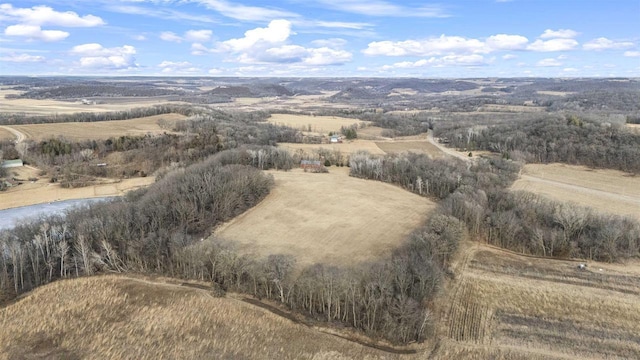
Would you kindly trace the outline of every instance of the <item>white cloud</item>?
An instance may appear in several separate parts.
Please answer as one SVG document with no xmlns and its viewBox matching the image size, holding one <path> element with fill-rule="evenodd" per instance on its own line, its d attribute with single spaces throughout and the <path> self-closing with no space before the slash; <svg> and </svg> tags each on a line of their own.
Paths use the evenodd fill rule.
<svg viewBox="0 0 640 360">
<path fill-rule="evenodd" d="M 577 41 L 573 39 L 567 39 L 557 38 L 559 39 L 543 40 L 537 40 L 526 47 L 529 50 L 539 52 L 550 52 L 571 50 L 579 45 Z"/>
<path fill-rule="evenodd" d="M 140 35 L 136 35 L 132 36 L 133 39 L 139 41 L 143 41 L 147 40 L 146 36 L 141 34 Z"/>
<path fill-rule="evenodd" d="M 331 38 L 329 39 L 320 39 L 312 41 L 311 44 L 318 47 L 343 48 L 347 44 L 347 40 L 340 38 Z"/>
<path fill-rule="evenodd" d="M 52 42 L 64 40 L 66 38 L 70 35 L 68 32 L 57 30 L 42 30 L 40 26 L 36 25 L 30 25 L 18 24 L 9 26 L 4 30 L 4 34 L 8 36 L 19 37 L 23 37 L 29 40 L 39 40 L 48 42 Z"/>
<path fill-rule="evenodd" d="M 308 48 L 298 45 L 288 44 L 289 37 L 295 34 L 291 29 L 292 23 L 287 20 L 280 19 L 271 21 L 267 27 L 254 29 L 246 31 L 243 38 L 232 39 L 219 43 L 215 50 L 209 50 L 203 44 L 192 44 L 192 54 L 202 55 L 208 52 L 226 52 L 237 55 L 237 61 L 247 64 L 261 64 L 265 63 L 276 64 L 296 64 L 304 66 L 339 65 L 352 60 L 352 53 L 330 46 L 330 41 L 318 41 L 315 48 Z M 335 40 L 340 46 L 344 45 L 344 40 Z"/>
<path fill-rule="evenodd" d="M 222 69 L 214 68 L 212 68 L 208 70 L 208 74 L 213 75 L 218 75 L 224 72 Z"/>
<path fill-rule="evenodd" d="M 397 5 L 387 1 L 377 0 L 317 0 L 316 2 L 324 5 L 332 10 L 336 10 L 351 13 L 370 16 L 382 16 L 387 17 L 391 16 L 398 17 L 425 17 L 440 18 L 449 16 L 442 7 L 434 5 L 413 8 Z"/>
<path fill-rule="evenodd" d="M 175 42 L 179 43 L 183 41 L 182 37 L 181 37 L 174 33 L 169 31 L 165 31 L 160 34 L 160 39 L 170 42 Z"/>
<path fill-rule="evenodd" d="M 191 42 L 205 42 L 210 40 L 212 35 L 212 31 L 210 30 L 190 30 L 186 32 L 185 31 L 184 38 L 185 40 Z"/>
<path fill-rule="evenodd" d="M 267 21 L 278 18 L 296 18 L 300 15 L 291 12 L 263 7 L 247 6 L 241 4 L 237 4 L 222 0 L 194 0 L 197 2 L 204 5 L 208 8 L 218 12 L 224 16 L 238 20 L 247 21 Z"/>
<path fill-rule="evenodd" d="M 194 55 L 204 55 L 213 51 L 207 48 L 207 47 L 200 43 L 193 43 L 191 46 L 191 54 Z"/>
<path fill-rule="evenodd" d="M 13 53 L 6 56 L 0 57 L 0 61 L 13 62 L 23 63 L 30 62 L 42 62 L 46 59 L 45 58 L 41 56 L 35 56 L 27 54 L 17 54 Z"/>
<path fill-rule="evenodd" d="M 626 41 L 622 41 L 618 42 L 608 39 L 604 37 L 599 38 L 595 39 L 588 42 L 583 45 L 583 49 L 588 50 L 600 51 L 604 50 L 615 49 L 621 49 L 628 48 L 634 46 L 633 42 Z"/>
<path fill-rule="evenodd" d="M 327 28 L 336 29 L 346 29 L 359 30 L 366 29 L 372 27 L 372 25 L 368 23 L 354 22 L 327 21 L 318 20 L 314 21 L 302 21 L 296 22 L 306 26 Z"/>
<path fill-rule="evenodd" d="M 10 4 L 0 4 L 0 19 L 8 20 L 12 20 L 18 23 L 23 24 L 40 26 L 45 25 L 50 25 L 68 27 L 91 27 L 105 25 L 105 22 L 99 17 L 92 15 L 79 16 L 77 13 L 71 11 L 63 12 L 58 12 L 47 6 L 35 6 L 31 8 L 15 8 Z"/>
<path fill-rule="evenodd" d="M 218 21 L 208 16 L 190 14 L 170 9 L 162 8 L 155 6 L 153 8 L 125 5 L 110 5 L 106 8 L 111 11 L 130 15 L 132 14 L 151 17 L 168 20 L 177 21 L 183 21 L 205 23 L 215 23 Z"/>
<path fill-rule="evenodd" d="M 540 35 L 540 38 L 545 39 L 553 39 L 562 38 L 566 39 L 575 38 L 579 33 L 573 30 L 568 29 L 564 29 L 554 30 L 548 29 L 544 31 L 544 33 Z"/>
<path fill-rule="evenodd" d="M 626 51 L 624 54 L 625 57 L 640 57 L 640 51 Z"/>
<path fill-rule="evenodd" d="M 493 49 L 500 50 L 513 50 L 524 49 L 529 41 L 526 37 L 518 35 L 499 34 L 488 37 L 486 41 L 487 46 Z"/>
<path fill-rule="evenodd" d="M 440 57 L 432 57 L 428 59 L 422 59 L 414 62 L 408 61 L 399 62 L 391 65 L 384 65 L 381 70 L 404 69 L 430 67 L 457 66 L 477 66 L 487 64 L 483 56 L 478 54 L 472 54 L 470 55 L 448 55 Z"/>
<path fill-rule="evenodd" d="M 200 73 L 203 71 L 199 68 L 194 66 L 189 62 L 185 61 L 181 62 L 164 61 L 157 65 L 163 74 L 193 74 Z"/>
<path fill-rule="evenodd" d="M 562 63 L 558 60 L 554 58 L 545 58 L 547 59 L 543 59 L 537 62 L 536 66 L 543 67 L 553 67 L 562 66 Z"/>
<path fill-rule="evenodd" d="M 569 68 L 565 68 L 564 67 L 563 72 L 571 73 L 578 72 L 579 70 L 575 68 L 567 67 Z"/>
<path fill-rule="evenodd" d="M 101 70 L 115 70 L 135 68 L 139 66 L 135 62 L 135 58 L 136 50 L 133 46 L 127 45 L 120 47 L 106 48 L 97 43 L 91 43 L 74 46 L 70 52 L 73 55 L 81 56 L 79 62 L 81 67 Z"/>
<path fill-rule="evenodd" d="M 252 48 L 257 45 L 266 44 L 274 44 L 281 43 L 287 40 L 292 33 L 291 28 L 291 22 L 284 20 L 272 20 L 266 28 L 257 28 L 246 31 L 243 38 L 233 39 L 228 40 L 221 43 L 221 48 L 234 52 L 241 52 Z"/>
<path fill-rule="evenodd" d="M 390 41 L 369 42 L 367 49 L 363 50 L 363 54 L 370 55 L 401 56 L 428 56 L 441 55 L 447 53 L 471 53 L 486 52 L 489 51 L 482 41 L 475 39 L 469 39 L 457 36 L 451 36 L 441 35 L 440 37 L 423 40 L 409 40 L 396 42 Z"/>
<path fill-rule="evenodd" d="M 502 56 L 502 59 L 507 60 L 509 60 L 517 58 L 519 56 L 512 54 L 506 54 Z"/>
</svg>

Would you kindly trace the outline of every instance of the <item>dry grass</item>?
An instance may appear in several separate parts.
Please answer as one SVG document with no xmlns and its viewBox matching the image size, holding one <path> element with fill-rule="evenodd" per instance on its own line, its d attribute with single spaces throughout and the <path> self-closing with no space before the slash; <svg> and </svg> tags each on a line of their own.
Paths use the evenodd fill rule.
<svg viewBox="0 0 640 360">
<path fill-rule="evenodd" d="M 382 141 L 374 143 L 387 154 L 395 154 L 405 152 L 421 153 L 426 154 L 434 158 L 442 158 L 447 156 L 434 145 L 425 140 L 415 140 L 413 141 L 409 140 L 407 141 Z"/>
<path fill-rule="evenodd" d="M 131 135 L 160 134 L 165 131 L 170 131 L 171 124 L 185 119 L 185 115 L 175 114 L 165 114 L 127 120 L 92 122 L 79 122 L 44 124 L 15 125 L 11 127 L 23 133 L 28 139 L 41 140 L 61 136 L 69 140 L 77 141 L 84 140 L 95 140 L 126 135 Z M 170 125 L 165 129 L 161 128 L 157 121 L 164 120 Z"/>
<path fill-rule="evenodd" d="M 559 96 L 564 97 L 575 93 L 571 92 L 553 91 L 537 91 L 538 94 L 555 96 Z"/>
<path fill-rule="evenodd" d="M 14 140 L 15 138 L 15 136 L 9 131 L 5 129 L 0 127 L 0 141 L 10 140 Z"/>
<path fill-rule="evenodd" d="M 546 107 L 533 106 L 511 105 L 490 104 L 486 104 L 481 106 L 478 110 L 480 112 L 522 112 L 526 113 L 535 112 L 542 112 L 546 111 Z"/>
<path fill-rule="evenodd" d="M 329 174 L 318 174 L 306 173 L 299 169 L 288 172 L 271 172 L 277 184 L 268 197 L 257 206 L 218 229 L 215 235 L 239 242 L 243 251 L 264 255 L 282 253 L 295 255 L 299 264 L 308 265 L 318 262 L 328 264 L 347 265 L 385 255 L 400 244 L 412 230 L 421 224 L 435 206 L 433 202 L 389 184 L 348 177 L 348 168 L 331 167 Z"/>
<path fill-rule="evenodd" d="M 577 262 L 526 257 L 483 245 L 469 250 L 463 255 L 450 299 L 444 301 L 446 314 L 442 332 L 452 338 L 439 351 L 439 358 L 536 358 L 627 359 L 640 357 L 640 269 L 635 263 L 629 267 L 592 262 L 586 270 L 577 270 Z"/>
<path fill-rule="evenodd" d="M 331 116 L 315 116 L 303 115 L 281 114 L 273 114 L 267 121 L 274 124 L 280 125 L 284 125 L 298 129 L 308 130 L 309 126 L 311 126 L 311 131 L 317 133 L 339 132 L 342 126 L 348 127 L 349 126 L 362 123 L 363 121 L 356 119 Z"/>
<path fill-rule="evenodd" d="M 280 146 L 289 150 L 292 152 L 301 152 L 307 154 L 315 154 L 317 149 L 322 149 L 339 152 L 343 154 L 351 154 L 358 151 L 366 151 L 372 154 L 379 155 L 383 155 L 386 153 L 376 145 L 376 142 L 369 140 L 359 140 L 347 141 L 342 143 L 326 144 L 310 144 L 288 143 L 281 143 Z"/>
<path fill-rule="evenodd" d="M 64 280 L 39 288 L 20 301 L 0 310 L 0 359 L 30 359 L 34 358 L 63 359 L 97 358 L 102 359 L 201 359 L 205 358 L 230 359 L 398 359 L 398 355 L 392 355 L 328 335 L 280 317 L 254 306 L 228 298 L 213 298 L 205 291 L 136 279 L 113 276 L 98 277 Z"/>
<path fill-rule="evenodd" d="M 6 99 L 4 95 L 22 93 L 21 91 L 9 90 L 0 90 L 0 112 L 5 113 L 22 113 L 34 115 L 69 114 L 79 112 L 89 112 L 96 113 L 127 110 L 134 108 L 150 106 L 169 103 L 166 99 L 160 98 L 141 98 L 137 97 L 125 98 L 112 98 L 100 99 L 105 104 L 85 105 L 80 102 L 63 101 L 47 99 L 43 100 L 25 99 Z"/>
<path fill-rule="evenodd" d="M 543 195 L 556 200 L 574 202 L 580 205 L 591 207 L 599 211 L 622 215 L 628 215 L 640 218 L 640 177 L 632 176 L 626 173 L 614 170 L 598 169 L 590 169 L 586 167 L 561 164 L 530 164 L 525 166 L 521 178 L 514 183 L 511 189 L 529 191 Z"/>
<path fill-rule="evenodd" d="M 628 128 L 633 131 L 637 133 L 640 133 L 640 124 L 625 124 L 627 128 Z"/>
<path fill-rule="evenodd" d="M 148 186 L 154 182 L 154 177 L 144 177 L 119 180 L 107 179 L 102 180 L 106 183 L 78 188 L 61 188 L 59 184 L 50 184 L 45 177 L 35 182 L 31 182 L 27 181 L 21 185 L 0 193 L 0 210 L 17 207 L 64 200 L 101 197 L 122 195 L 128 191 L 142 187 Z M 24 167 L 19 169 L 26 180 L 29 177 L 37 177 L 38 171 Z M 12 172 L 17 169 L 11 169 Z"/>
</svg>

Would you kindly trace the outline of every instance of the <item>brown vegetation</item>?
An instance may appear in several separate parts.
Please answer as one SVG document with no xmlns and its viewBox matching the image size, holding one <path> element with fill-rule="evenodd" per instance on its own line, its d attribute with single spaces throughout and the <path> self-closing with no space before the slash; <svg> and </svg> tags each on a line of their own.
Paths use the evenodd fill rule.
<svg viewBox="0 0 640 360">
<path fill-rule="evenodd" d="M 347 168 L 331 167 L 329 174 L 313 174 L 297 170 L 286 172 L 271 172 L 277 184 L 268 197 L 256 207 L 219 228 L 215 235 L 239 242 L 245 252 L 253 252 L 263 256 L 280 253 L 294 255 L 301 266 L 319 263 L 338 265 L 352 264 L 386 255 L 404 241 L 409 233 L 425 221 L 435 204 L 427 199 L 412 194 L 392 185 L 349 177 Z"/>
<path fill-rule="evenodd" d="M 292 114 L 272 114 L 270 118 L 266 121 L 276 125 L 285 125 L 297 129 L 317 133 L 321 133 L 325 134 L 329 132 L 339 132 L 342 126 L 347 127 L 355 124 L 358 125 L 364 122 L 357 119 L 332 116 L 316 116 Z"/>
<path fill-rule="evenodd" d="M 126 120 L 91 122 L 78 122 L 47 124 L 13 125 L 11 127 L 26 135 L 28 139 L 39 141 L 61 136 L 68 140 L 75 141 L 106 139 L 110 137 L 129 136 L 140 136 L 148 134 L 160 134 L 173 128 L 175 123 L 186 118 L 186 116 L 179 114 L 164 114 L 134 119 Z"/>
</svg>

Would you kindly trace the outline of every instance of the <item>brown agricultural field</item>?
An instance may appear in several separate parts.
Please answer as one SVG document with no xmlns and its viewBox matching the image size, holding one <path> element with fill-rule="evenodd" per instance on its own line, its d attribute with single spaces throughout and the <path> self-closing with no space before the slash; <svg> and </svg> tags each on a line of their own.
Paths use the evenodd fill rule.
<svg viewBox="0 0 640 360">
<path fill-rule="evenodd" d="M 382 141 L 374 143 L 387 154 L 393 154 L 405 152 L 422 153 L 426 154 L 434 158 L 442 158 L 446 156 L 441 150 L 431 143 L 425 140 L 398 140 L 394 141 Z"/>
<path fill-rule="evenodd" d="M 587 263 L 587 269 L 579 270 L 577 261 L 566 261 L 525 256 L 484 245 L 469 244 L 455 265 L 456 280 L 450 284 L 447 298 L 442 299 L 442 310 L 441 336 L 448 338 L 439 348 L 435 357 L 439 359 L 460 358 L 484 359 L 489 358 L 516 359 L 625 359 L 640 359 L 640 263 L 624 264 Z"/>
<path fill-rule="evenodd" d="M 362 123 L 364 121 L 356 119 L 331 116 L 315 116 L 303 115 L 281 114 L 273 114 L 267 121 L 270 123 L 278 125 L 285 125 L 297 129 L 304 129 L 306 132 L 311 125 L 311 132 L 326 134 L 329 132 L 339 132 L 342 126 L 348 127 L 349 126 Z"/>
<path fill-rule="evenodd" d="M 94 140 L 129 135 L 159 134 L 165 131 L 169 131 L 174 123 L 185 119 L 185 115 L 175 114 L 165 114 L 126 120 L 91 122 L 77 122 L 44 124 L 14 125 L 10 127 L 24 134 L 26 138 L 38 141 L 54 137 L 62 136 L 67 139 L 76 141 L 85 140 Z M 157 123 L 161 120 L 165 120 L 168 125 L 164 129 Z"/>
<path fill-rule="evenodd" d="M 166 283 L 161 283 L 139 278 L 126 278 L 111 275 L 60 281 L 39 288 L 17 302 L 0 309 L 0 359 L 79 359 L 90 358 L 113 359 L 305 359 L 321 360 L 338 359 L 398 359 L 400 355 L 395 355 L 360 345 L 291 321 L 250 304 L 231 298 L 215 298 L 207 291 Z"/>
<path fill-rule="evenodd" d="M 347 168 L 331 167 L 328 174 L 306 173 L 299 169 L 287 172 L 269 172 L 274 176 L 276 185 L 270 194 L 257 206 L 222 226 L 215 232 L 216 236 L 239 242 L 241 251 L 265 255 L 281 253 L 295 255 L 298 264 L 309 265 L 318 262 L 335 265 L 347 265 L 387 255 L 407 237 L 411 231 L 424 222 L 436 205 L 431 201 L 389 184 L 349 177 Z"/>
<path fill-rule="evenodd" d="M 15 138 L 14 134 L 12 133 L 8 130 L 2 127 L 0 127 L 0 141 L 10 140 L 14 140 Z"/>
<path fill-rule="evenodd" d="M 617 170 L 597 169 L 591 169 L 586 167 L 561 164 L 528 164 L 524 168 L 520 178 L 513 184 L 512 189 L 530 191 L 556 200 L 573 202 L 583 206 L 591 207 L 599 211 L 622 215 L 629 215 L 640 219 L 640 177 L 631 175 Z"/>
<path fill-rule="evenodd" d="M 19 94 L 23 92 L 7 89 L 2 89 L 0 92 L 0 112 L 5 113 L 21 113 L 33 115 L 69 114 L 80 112 L 86 112 L 97 113 L 128 110 L 133 108 L 146 107 L 161 104 L 165 104 L 169 102 L 167 99 L 161 97 L 157 98 L 140 98 L 136 97 L 124 98 L 108 98 L 100 99 L 101 104 L 85 105 L 80 102 L 52 100 L 50 99 L 39 100 L 31 99 L 6 99 L 5 96 L 11 94 Z"/>
</svg>

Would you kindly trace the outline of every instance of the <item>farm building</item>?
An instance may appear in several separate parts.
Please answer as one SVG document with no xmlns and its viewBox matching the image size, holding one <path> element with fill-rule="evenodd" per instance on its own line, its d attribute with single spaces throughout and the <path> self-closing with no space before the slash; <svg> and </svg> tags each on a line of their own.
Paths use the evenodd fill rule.
<svg viewBox="0 0 640 360">
<path fill-rule="evenodd" d="M 319 160 L 302 160 L 300 166 L 303 169 L 321 169 L 323 166 L 322 162 Z"/>
<path fill-rule="evenodd" d="M 6 168 L 22 167 L 24 165 L 22 160 L 21 159 L 17 159 L 15 160 L 6 160 L 1 163 L 1 167 Z"/>
<path fill-rule="evenodd" d="M 342 139 L 341 137 L 337 135 L 334 135 L 330 137 L 330 143 L 342 143 Z"/>
</svg>

